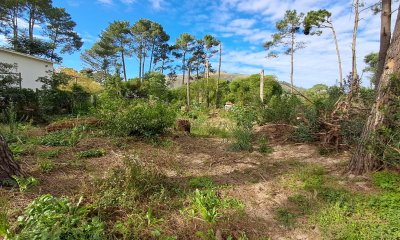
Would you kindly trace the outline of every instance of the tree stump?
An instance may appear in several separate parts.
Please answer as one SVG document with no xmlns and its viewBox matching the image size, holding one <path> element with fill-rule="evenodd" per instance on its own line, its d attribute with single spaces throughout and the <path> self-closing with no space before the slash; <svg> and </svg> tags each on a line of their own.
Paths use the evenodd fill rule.
<svg viewBox="0 0 400 240">
<path fill-rule="evenodd" d="M 12 179 L 12 176 L 23 176 L 23 173 L 18 163 L 14 161 L 12 153 L 3 137 L 0 134 L 0 183 L 4 180 Z"/>
<path fill-rule="evenodd" d="M 178 119 L 177 122 L 177 130 L 180 131 L 188 133 L 190 133 L 191 129 L 191 125 L 189 120 L 182 119 Z"/>
</svg>

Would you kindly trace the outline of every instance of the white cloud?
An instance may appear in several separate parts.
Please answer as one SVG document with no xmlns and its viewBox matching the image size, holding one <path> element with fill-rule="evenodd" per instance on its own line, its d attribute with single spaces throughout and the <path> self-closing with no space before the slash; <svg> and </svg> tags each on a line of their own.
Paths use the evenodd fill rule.
<svg viewBox="0 0 400 240">
<path fill-rule="evenodd" d="M 101 3 L 99 4 L 108 5 L 113 5 L 113 0 L 97 0 L 97 2 Z"/>
<path fill-rule="evenodd" d="M 346 76 L 351 70 L 351 48 L 353 25 L 353 18 L 351 6 L 352 0 L 327 1 L 319 0 L 284 0 L 278 1 L 256 0 L 221 0 L 221 6 L 227 11 L 232 11 L 231 16 L 241 16 L 232 20 L 213 24 L 213 28 L 224 38 L 238 38 L 242 41 L 254 44 L 249 46 L 238 45 L 225 50 L 222 67 L 224 71 L 245 73 L 250 74 L 259 72 L 261 68 L 266 69 L 267 74 L 277 75 L 280 80 L 289 81 L 290 71 L 290 57 L 284 54 L 275 59 L 266 59 L 267 52 L 262 49 L 262 43 L 269 39 L 274 30 L 275 22 L 282 19 L 286 10 L 295 9 L 299 12 L 306 12 L 310 10 L 325 8 L 333 13 L 332 17 L 338 36 L 341 53 L 343 69 L 343 75 Z M 295 84 L 306 87 L 310 87 L 318 83 L 323 83 L 331 85 L 335 84 L 339 75 L 337 57 L 331 31 L 326 28 L 321 36 L 309 36 L 299 35 L 297 39 L 309 42 L 306 48 L 298 51 L 295 55 Z M 357 44 L 357 61 L 359 74 L 365 66 L 363 60 L 365 55 L 371 52 L 377 52 L 379 48 L 379 32 L 380 21 L 379 16 L 374 16 L 371 11 L 367 10 L 362 13 L 359 29 Z M 373 4 L 375 0 L 366 0 L 365 7 Z M 364 85 L 369 85 L 366 78 Z M 246 19 L 242 16 L 251 16 Z"/>
<path fill-rule="evenodd" d="M 132 4 L 136 2 L 136 0 L 121 0 L 121 2 L 128 5 Z"/>
<path fill-rule="evenodd" d="M 149 0 L 150 3 L 153 9 L 158 10 L 164 9 L 163 8 L 166 3 L 165 0 Z"/>
</svg>

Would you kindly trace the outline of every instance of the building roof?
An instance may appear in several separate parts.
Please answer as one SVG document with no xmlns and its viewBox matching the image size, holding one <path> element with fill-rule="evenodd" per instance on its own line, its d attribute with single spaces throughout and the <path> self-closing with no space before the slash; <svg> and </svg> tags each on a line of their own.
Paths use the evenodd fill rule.
<svg viewBox="0 0 400 240">
<path fill-rule="evenodd" d="M 36 60 L 45 62 L 53 64 L 53 62 L 49 60 L 42 58 L 34 56 L 27 54 L 22 53 L 9 49 L 4 48 L 0 48 L 0 52 L 5 52 L 21 56 L 28 58 L 30 58 Z"/>
</svg>

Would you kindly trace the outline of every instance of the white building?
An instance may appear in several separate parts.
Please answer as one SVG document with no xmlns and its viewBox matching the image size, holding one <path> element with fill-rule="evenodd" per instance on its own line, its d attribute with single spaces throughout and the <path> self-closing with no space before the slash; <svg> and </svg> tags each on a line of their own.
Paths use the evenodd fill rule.
<svg viewBox="0 0 400 240">
<path fill-rule="evenodd" d="M 41 83 L 36 81 L 39 77 L 50 77 L 53 71 L 54 71 L 52 62 L 48 60 L 26 54 L 21 53 L 8 49 L 0 48 L 0 62 L 5 63 L 12 64 L 15 66 L 14 71 L 16 75 L 20 74 L 21 80 L 21 87 L 35 90 L 36 89 L 40 89 L 42 85 Z"/>
</svg>

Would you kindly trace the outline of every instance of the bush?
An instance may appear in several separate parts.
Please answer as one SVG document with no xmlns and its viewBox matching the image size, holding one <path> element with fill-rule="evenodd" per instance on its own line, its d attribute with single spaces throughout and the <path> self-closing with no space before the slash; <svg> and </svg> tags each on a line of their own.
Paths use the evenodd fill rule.
<svg viewBox="0 0 400 240">
<path fill-rule="evenodd" d="M 253 149 L 252 144 L 252 137 L 253 135 L 251 130 L 246 128 L 240 127 L 236 127 L 232 132 L 233 142 L 230 147 L 232 151 L 250 151 Z"/>
<path fill-rule="evenodd" d="M 284 95 L 280 96 L 273 96 L 262 113 L 261 118 L 261 124 L 270 123 L 281 123 L 292 124 L 296 122 L 298 110 L 302 103 L 296 96 L 292 95 Z"/>
<path fill-rule="evenodd" d="M 76 146 L 78 142 L 79 142 L 83 135 L 82 131 L 85 129 L 79 127 L 75 127 L 72 129 L 68 129 L 52 132 L 40 138 L 39 142 L 41 145 L 52 146 Z"/>
<path fill-rule="evenodd" d="M 15 235 L 13 239 L 52 239 L 56 240 L 81 239 L 104 239 L 104 224 L 96 217 L 89 217 L 90 209 L 81 205 L 81 200 L 75 205 L 65 198 L 57 198 L 50 195 L 43 195 L 32 202 L 26 209 L 24 215 L 18 218 L 18 223 L 20 226 L 20 231 Z"/>
<path fill-rule="evenodd" d="M 105 123 L 105 128 L 111 133 L 118 136 L 127 136 L 132 135 L 136 136 L 153 137 L 161 134 L 174 125 L 176 116 L 176 112 L 166 105 L 158 102 L 151 102 L 153 103 L 138 100 L 126 102 L 122 100 L 112 100 L 103 105 L 99 112 L 99 116 Z"/>
</svg>

